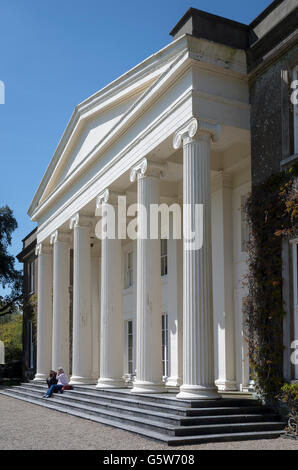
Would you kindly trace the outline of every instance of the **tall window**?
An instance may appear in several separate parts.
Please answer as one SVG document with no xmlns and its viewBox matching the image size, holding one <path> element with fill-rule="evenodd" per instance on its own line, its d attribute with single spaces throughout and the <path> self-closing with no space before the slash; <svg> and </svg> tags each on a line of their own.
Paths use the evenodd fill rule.
<svg viewBox="0 0 298 470">
<path fill-rule="evenodd" d="M 133 283 L 133 253 L 132 251 L 128 251 L 126 255 L 126 267 L 125 284 L 125 288 L 127 288 L 132 287 Z"/>
<path fill-rule="evenodd" d="M 28 339 L 29 363 L 29 368 L 33 368 L 34 366 L 34 352 L 33 333 L 33 325 L 32 320 L 29 320 L 28 323 Z"/>
<path fill-rule="evenodd" d="M 34 260 L 30 260 L 28 264 L 28 291 L 29 293 L 33 293 L 34 292 L 34 288 L 35 270 L 35 262 Z"/>
<path fill-rule="evenodd" d="M 293 284 L 294 314 L 294 331 L 293 342 L 291 346 L 294 353 L 294 357 L 296 358 L 295 349 L 296 351 L 297 346 L 296 342 L 298 338 L 298 239 L 296 239 L 291 242 L 292 244 L 292 255 L 293 273 Z M 298 381 L 298 364 L 296 360 L 294 362 L 294 379 Z"/>
<path fill-rule="evenodd" d="M 249 227 L 246 212 L 246 204 L 248 197 L 247 193 L 246 195 L 241 195 L 241 251 L 245 253 L 248 249 L 249 237 Z"/>
<path fill-rule="evenodd" d="M 295 312 L 296 310 L 298 314 L 298 238 L 297 240 L 293 240 L 292 244 L 293 264 L 293 288 L 294 306 Z"/>
<path fill-rule="evenodd" d="M 167 254 L 168 250 L 167 243 L 167 239 L 161 239 L 161 276 L 163 276 L 167 275 L 168 270 L 167 267 L 167 260 L 168 256 Z"/>
<path fill-rule="evenodd" d="M 297 154 L 298 152 L 298 91 L 297 93 L 298 87 L 298 66 L 296 66 L 293 71 L 293 75 L 292 88 L 292 94 L 291 94 L 293 106 L 294 128 L 294 153 Z"/>
<path fill-rule="evenodd" d="M 127 368 L 128 374 L 132 375 L 134 373 L 133 366 L 133 322 L 134 321 L 131 320 L 127 321 Z"/>
<path fill-rule="evenodd" d="M 168 377 L 168 315 L 166 314 L 162 314 L 162 366 L 163 376 L 164 378 Z"/>
</svg>

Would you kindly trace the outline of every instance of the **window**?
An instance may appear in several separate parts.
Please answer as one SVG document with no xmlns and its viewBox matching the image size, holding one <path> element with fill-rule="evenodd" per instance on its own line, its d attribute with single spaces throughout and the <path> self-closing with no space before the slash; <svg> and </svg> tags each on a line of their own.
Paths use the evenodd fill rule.
<svg viewBox="0 0 298 470">
<path fill-rule="evenodd" d="M 168 377 L 168 315 L 166 314 L 162 314 L 162 365 L 163 377 L 164 379 Z"/>
<path fill-rule="evenodd" d="M 28 344 L 29 362 L 29 368 L 34 368 L 34 352 L 33 333 L 33 325 L 32 320 L 29 320 L 28 323 Z"/>
<path fill-rule="evenodd" d="M 127 321 L 127 370 L 128 374 L 132 375 L 134 373 L 133 362 L 133 322 L 134 321 L 131 320 Z"/>
<path fill-rule="evenodd" d="M 32 260 L 28 262 L 28 291 L 30 294 L 34 292 L 34 288 L 35 272 L 35 262 L 36 261 Z"/>
<path fill-rule="evenodd" d="M 161 276 L 163 276 L 167 275 L 167 239 L 161 239 Z"/>
<path fill-rule="evenodd" d="M 293 289 L 293 296 L 294 304 L 293 308 L 294 318 L 294 329 L 293 342 L 291 343 L 291 347 L 294 355 L 291 355 L 292 364 L 294 364 L 294 379 L 298 381 L 298 364 L 296 360 L 296 353 L 298 334 L 298 239 L 296 239 L 291 241 L 292 247 L 292 255 L 293 277 L 292 281 Z"/>
<path fill-rule="evenodd" d="M 292 90 L 291 91 L 291 99 L 293 106 L 294 129 L 294 153 L 297 154 L 298 152 L 298 90 L 298 66 L 296 66 L 293 71 L 293 80 L 291 86 Z"/>
<path fill-rule="evenodd" d="M 296 239 L 292 241 L 292 246 L 293 272 L 293 292 L 294 304 L 294 308 L 297 312 L 298 314 L 298 239 Z"/>
<path fill-rule="evenodd" d="M 126 267 L 125 284 L 125 288 L 127 288 L 132 287 L 133 283 L 133 253 L 132 251 L 128 251 L 126 255 Z"/>
<path fill-rule="evenodd" d="M 249 236 L 249 227 L 247 219 L 246 210 L 246 204 L 248 197 L 248 195 L 242 195 L 241 198 L 241 252 L 245 252 L 248 250 Z"/>
</svg>

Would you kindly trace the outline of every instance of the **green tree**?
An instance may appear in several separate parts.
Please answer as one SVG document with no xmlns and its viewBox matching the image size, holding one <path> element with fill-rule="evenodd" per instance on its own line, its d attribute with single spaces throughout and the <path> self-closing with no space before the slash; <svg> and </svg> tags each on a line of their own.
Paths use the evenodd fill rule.
<svg viewBox="0 0 298 470">
<path fill-rule="evenodd" d="M 0 340 L 4 342 L 5 348 L 5 363 L 15 360 L 21 360 L 22 348 L 22 314 L 14 314 L 10 320 L 0 325 Z"/>
<path fill-rule="evenodd" d="M 20 303 L 22 298 L 22 276 L 21 271 L 18 271 L 15 267 L 15 258 L 8 251 L 9 246 L 11 245 L 12 235 L 13 231 L 17 228 L 17 221 L 13 215 L 13 211 L 7 206 L 0 207 L 0 283 L 4 289 L 8 289 L 9 294 L 0 295 L 0 316 L 15 313 L 19 310 Z"/>
</svg>

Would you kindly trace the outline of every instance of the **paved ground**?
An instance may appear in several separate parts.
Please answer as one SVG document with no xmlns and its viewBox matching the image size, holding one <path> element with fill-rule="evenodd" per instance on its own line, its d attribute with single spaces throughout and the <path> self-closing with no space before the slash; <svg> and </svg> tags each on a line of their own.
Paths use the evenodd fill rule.
<svg viewBox="0 0 298 470">
<path fill-rule="evenodd" d="M 128 432 L 51 410 L 16 399 L 0 395 L 0 450 L 13 449 L 57 449 L 98 450 L 152 450 L 175 449 Z M 195 449 L 203 450 L 208 449 L 237 449 L 242 450 L 257 449 L 278 450 L 276 449 L 298 450 L 298 441 L 281 439 L 222 443 L 214 443 L 183 447 L 188 450 Z"/>
</svg>

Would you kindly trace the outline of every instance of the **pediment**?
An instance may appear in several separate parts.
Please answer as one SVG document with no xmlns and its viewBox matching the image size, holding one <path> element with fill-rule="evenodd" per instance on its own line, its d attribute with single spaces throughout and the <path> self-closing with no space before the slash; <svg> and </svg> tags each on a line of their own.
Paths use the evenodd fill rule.
<svg viewBox="0 0 298 470">
<path fill-rule="evenodd" d="M 67 181 L 75 175 L 78 168 L 82 169 L 82 166 L 90 153 L 118 127 L 121 126 L 121 121 L 134 112 L 134 108 L 139 107 L 142 97 L 149 93 L 160 79 L 170 70 L 172 66 L 187 49 L 187 39 L 176 41 L 157 53 L 151 56 L 143 62 L 76 107 L 51 161 L 33 199 L 28 212 L 31 217 L 37 207 L 41 205 Z"/>
<path fill-rule="evenodd" d="M 105 149 L 129 128 L 129 123 L 141 116 L 144 111 L 167 87 L 169 83 L 176 79 L 177 70 L 183 65 L 189 56 L 189 37 L 182 37 L 151 56 L 135 67 L 77 106 L 74 111 L 48 167 L 31 203 L 28 213 L 33 219 L 35 213 L 54 199 L 78 178 L 86 171 L 99 149 Z"/>
<path fill-rule="evenodd" d="M 68 142 L 64 152 L 63 159 L 60 163 L 59 167 L 53 174 L 40 200 L 40 203 L 45 199 L 54 191 L 56 187 L 63 183 L 76 169 L 84 160 L 101 140 L 103 140 L 110 131 L 121 119 L 124 115 L 140 96 L 143 92 L 140 91 L 108 109 L 103 111 L 99 110 L 90 116 L 84 117 L 80 119 L 76 131 L 76 135 L 71 138 Z"/>
</svg>

